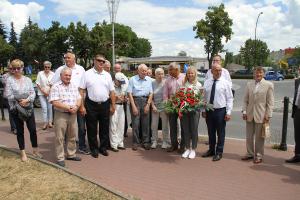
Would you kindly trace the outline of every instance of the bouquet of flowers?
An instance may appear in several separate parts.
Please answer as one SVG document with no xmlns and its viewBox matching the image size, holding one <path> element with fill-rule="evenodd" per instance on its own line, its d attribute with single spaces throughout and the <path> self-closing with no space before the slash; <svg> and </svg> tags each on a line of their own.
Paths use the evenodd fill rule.
<svg viewBox="0 0 300 200">
<path fill-rule="evenodd" d="M 212 109 L 212 105 L 211 104 L 207 104 L 204 100 L 204 94 L 201 92 L 196 92 L 191 88 L 179 88 L 176 92 L 164 105 L 165 111 L 168 113 L 178 113 L 179 117 L 181 118 L 183 114 L 184 113 L 188 112 L 204 110 L 204 109 L 208 110 Z"/>
</svg>

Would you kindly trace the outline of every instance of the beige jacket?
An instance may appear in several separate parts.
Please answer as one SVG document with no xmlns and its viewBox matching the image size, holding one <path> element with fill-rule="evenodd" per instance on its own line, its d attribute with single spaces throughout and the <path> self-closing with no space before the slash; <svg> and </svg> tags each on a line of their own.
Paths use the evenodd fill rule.
<svg viewBox="0 0 300 200">
<path fill-rule="evenodd" d="M 262 79 L 259 86 L 258 87 L 256 91 L 255 88 L 255 80 L 251 81 L 247 83 L 245 97 L 244 95 L 244 100 L 243 111 L 246 111 L 247 119 L 248 122 L 252 122 L 253 118 L 256 123 L 263 123 L 264 117 L 272 117 L 272 113 L 274 104 L 274 88 L 273 84 L 269 81 Z"/>
</svg>

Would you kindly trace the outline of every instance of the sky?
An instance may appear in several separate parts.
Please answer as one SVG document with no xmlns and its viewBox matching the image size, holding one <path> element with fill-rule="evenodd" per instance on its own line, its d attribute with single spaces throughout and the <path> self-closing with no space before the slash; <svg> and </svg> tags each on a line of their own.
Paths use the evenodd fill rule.
<svg viewBox="0 0 300 200">
<path fill-rule="evenodd" d="M 264 0 L 260 1 L 254 0 L 228 0 L 224 1 L 218 0 L 120 0 L 117 12 L 116 22 L 129 26 L 134 30 L 139 37 L 147 38 L 151 42 L 152 48 L 152 56 L 175 56 L 181 51 L 185 51 L 188 56 L 199 57 L 206 57 L 204 47 L 204 42 L 199 39 L 195 39 L 195 33 L 192 28 L 198 21 L 204 18 L 209 6 L 217 6 L 224 2 L 225 8 L 233 22 L 232 30 L 234 34 L 232 35 L 231 40 L 226 43 L 224 39 L 225 49 L 235 54 L 239 53 L 240 47 L 243 46 L 245 41 L 250 38 L 254 39 L 255 31 L 255 25 L 258 14 L 264 12 L 259 18 L 257 29 L 257 38 L 267 43 L 268 47 L 272 51 L 300 45 L 300 0 Z M 47 28 L 51 25 L 51 21 L 59 21 L 62 25 L 67 26 L 71 22 L 81 21 L 92 28 L 96 22 L 109 21 L 110 19 L 106 0 L 33 0 L 29 1 L 25 0 L 0 0 L 0 19 L 7 27 L 6 31 L 10 31 L 10 22 L 13 21 L 18 34 L 26 23 L 29 15 L 34 23 L 35 21 L 42 28 Z"/>
</svg>

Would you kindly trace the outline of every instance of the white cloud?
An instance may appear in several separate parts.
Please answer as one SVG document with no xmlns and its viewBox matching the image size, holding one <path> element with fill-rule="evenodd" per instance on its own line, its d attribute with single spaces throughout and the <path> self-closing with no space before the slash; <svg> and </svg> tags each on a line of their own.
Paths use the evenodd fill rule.
<svg viewBox="0 0 300 200">
<path fill-rule="evenodd" d="M 222 3 L 222 0 L 193 0 L 194 3 L 201 5 L 220 5 L 218 4 Z"/>
<path fill-rule="evenodd" d="M 0 18 L 5 25 L 6 25 L 7 31 L 8 33 L 10 29 L 10 23 L 14 21 L 15 30 L 18 34 L 20 32 L 23 27 L 24 29 L 24 27 L 28 20 L 29 15 L 33 21 L 38 21 L 40 18 L 40 13 L 44 8 L 43 6 L 39 4 L 34 2 L 30 2 L 27 4 L 14 4 L 6 0 L 0 0 Z"/>
</svg>

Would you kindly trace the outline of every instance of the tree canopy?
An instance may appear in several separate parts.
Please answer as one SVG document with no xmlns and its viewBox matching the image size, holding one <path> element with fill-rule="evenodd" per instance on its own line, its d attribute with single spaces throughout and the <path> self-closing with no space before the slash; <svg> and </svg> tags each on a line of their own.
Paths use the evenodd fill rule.
<svg viewBox="0 0 300 200">
<path fill-rule="evenodd" d="M 58 21 L 53 21 L 50 27 L 46 29 L 42 29 L 29 18 L 25 27 L 21 30 L 19 40 L 15 31 L 13 22 L 11 25 L 8 42 L 3 38 L 6 36 L 5 28 L 0 21 L 0 30 L 1 39 L 0 44 L 1 60 L 2 64 L 7 62 L 9 59 L 20 58 L 25 62 L 25 65 L 33 65 L 36 67 L 40 67 L 43 61 L 48 60 L 52 63 L 54 68 L 56 68 L 63 64 L 63 54 L 68 50 L 72 50 L 76 55 L 81 65 L 86 68 L 90 66 L 93 56 L 100 53 L 104 55 L 108 60 L 112 60 L 112 26 L 104 21 L 101 23 L 96 23 L 91 29 L 85 24 L 80 21 L 76 23 L 71 22 L 68 26 L 64 27 Z M 134 31 L 128 26 L 116 23 L 115 26 L 115 47 L 116 57 L 122 56 L 131 57 L 146 57 L 151 56 L 152 47 L 148 39 L 138 37 Z M 1 34 L 2 32 L 5 36 L 3 37 Z"/>
<path fill-rule="evenodd" d="M 240 52 L 242 60 L 242 64 L 248 69 L 250 70 L 251 69 L 255 66 L 258 65 L 265 65 L 267 62 L 270 51 L 266 43 L 260 40 L 256 40 L 248 39 L 247 41 L 246 39 L 244 46 L 243 45 L 240 49 Z"/>
<path fill-rule="evenodd" d="M 201 20 L 196 22 L 196 24 L 193 28 L 193 31 L 196 31 L 196 35 L 195 38 L 203 39 L 205 43 L 204 47 L 207 54 L 207 60 L 209 61 L 209 65 L 211 68 L 212 58 L 214 55 L 224 51 L 224 46 L 222 43 L 222 39 L 225 38 L 225 42 L 231 39 L 231 35 L 233 34 L 231 27 L 233 23 L 228 14 L 225 10 L 224 4 L 220 4 L 220 6 L 215 6 L 209 7 L 206 13 L 205 19 L 201 19 Z"/>
</svg>

